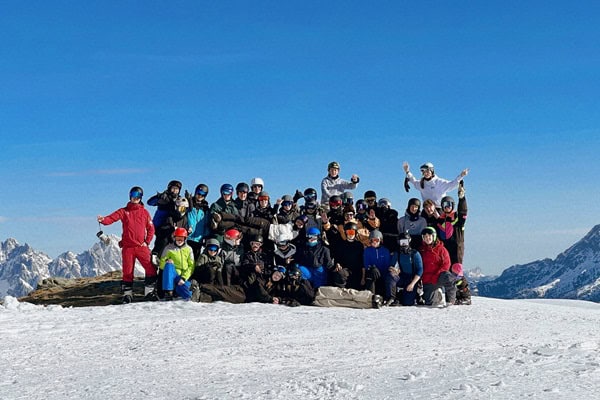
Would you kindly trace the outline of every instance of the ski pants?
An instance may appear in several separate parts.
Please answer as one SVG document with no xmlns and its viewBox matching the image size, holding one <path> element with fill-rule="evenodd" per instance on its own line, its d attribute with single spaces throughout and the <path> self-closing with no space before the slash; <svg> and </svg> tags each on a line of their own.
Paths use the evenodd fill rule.
<svg viewBox="0 0 600 400">
<path fill-rule="evenodd" d="M 439 288 L 443 288 L 445 292 L 445 299 L 447 303 L 455 304 L 456 297 L 456 293 L 455 278 L 453 274 L 447 271 L 440 273 L 436 284 L 423 284 L 424 296 L 425 302 L 427 305 L 431 305 L 433 298 L 433 293 Z"/>
<path fill-rule="evenodd" d="M 402 273 L 395 275 L 389 273 L 386 277 L 386 300 L 392 297 L 400 301 L 402 305 L 407 306 L 415 305 L 416 299 L 416 287 L 410 292 L 405 289 L 410 283 L 414 276 L 410 274 Z"/>
<path fill-rule="evenodd" d="M 133 285 L 134 275 L 134 267 L 136 259 L 140 262 L 145 271 L 146 279 L 153 278 L 157 275 L 156 267 L 152 265 L 150 249 L 146 246 L 138 246 L 136 247 L 126 247 L 122 248 L 122 255 L 123 283 L 129 285 Z"/>
<path fill-rule="evenodd" d="M 191 299 L 192 295 L 191 287 L 191 283 L 187 281 L 182 285 L 178 284 L 182 277 L 176 273 L 175 267 L 173 263 L 167 262 L 164 267 L 162 277 L 162 285 L 163 291 L 175 291 L 180 298 L 187 300 Z"/>
</svg>

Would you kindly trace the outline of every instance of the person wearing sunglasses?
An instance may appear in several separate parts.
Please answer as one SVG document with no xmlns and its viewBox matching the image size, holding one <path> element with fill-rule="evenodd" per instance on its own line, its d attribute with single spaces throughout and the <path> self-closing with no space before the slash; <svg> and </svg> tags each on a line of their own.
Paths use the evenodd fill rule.
<svg viewBox="0 0 600 400">
<path fill-rule="evenodd" d="M 407 180 L 420 192 L 423 201 L 430 199 L 434 201 L 436 208 L 440 209 L 442 197 L 446 196 L 448 191 L 455 189 L 459 186 L 459 182 L 469 173 L 469 169 L 467 168 L 461 171 L 459 175 L 452 181 L 436 176 L 434 166 L 432 163 L 428 162 L 420 166 L 421 175 L 422 175 L 421 179 L 418 179 L 411 173 L 409 164 L 405 161 L 403 165 Z"/>
<path fill-rule="evenodd" d="M 154 236 L 155 230 L 151 216 L 142 203 L 143 189 L 136 185 L 129 190 L 129 201 L 126 206 L 115 211 L 107 216 L 97 215 L 97 221 L 104 226 L 109 225 L 117 221 L 121 221 L 123 229 L 122 238 L 120 242 L 123 274 L 121 285 L 121 291 L 123 295 L 122 303 L 131 303 L 133 299 L 133 283 L 134 277 L 133 273 L 136 260 L 140 262 L 145 272 L 145 288 L 144 293 L 147 300 L 156 300 L 155 284 L 157 279 L 157 268 L 152 264 L 149 246 Z"/>
<path fill-rule="evenodd" d="M 391 306 L 412 306 L 418 304 L 417 297 L 420 297 L 422 288 L 418 285 L 423 273 L 423 265 L 421 256 L 419 252 L 411 247 L 411 235 L 407 232 L 399 234 L 398 241 L 398 246 L 397 265 L 389 269 L 386 282 L 387 296 L 386 305 Z"/>
</svg>

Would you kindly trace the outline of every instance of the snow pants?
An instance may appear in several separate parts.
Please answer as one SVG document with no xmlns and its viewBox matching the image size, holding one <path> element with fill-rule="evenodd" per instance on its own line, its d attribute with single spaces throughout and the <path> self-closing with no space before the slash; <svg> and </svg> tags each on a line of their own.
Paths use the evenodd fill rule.
<svg viewBox="0 0 600 400">
<path fill-rule="evenodd" d="M 445 297 L 446 303 L 454 304 L 456 299 L 456 294 L 455 277 L 451 272 L 445 271 L 440 274 L 436 284 L 423 284 L 424 295 L 425 305 L 432 305 L 433 296 L 434 292 L 439 288 L 443 288 L 445 292 Z"/>
<path fill-rule="evenodd" d="M 410 292 L 405 289 L 413 279 L 413 275 L 402 273 L 398 275 L 392 275 L 390 272 L 386 278 L 386 300 L 392 297 L 400 301 L 403 306 L 411 306 L 416 304 L 416 287 Z"/>
<path fill-rule="evenodd" d="M 179 297 L 185 300 L 188 300 L 192 298 L 191 284 L 188 280 L 182 285 L 177 284 L 182 278 L 176 272 L 174 264 L 167 262 L 164 267 L 162 277 L 162 287 L 163 291 L 175 291 Z"/>
<path fill-rule="evenodd" d="M 132 285 L 134 278 L 134 272 L 133 274 L 136 258 L 140 263 L 145 271 L 146 280 L 156 277 L 157 273 L 156 268 L 151 261 L 151 254 L 150 249 L 146 246 L 138 246 L 136 247 L 126 247 L 122 248 L 122 255 L 123 283 L 126 285 Z"/>
</svg>

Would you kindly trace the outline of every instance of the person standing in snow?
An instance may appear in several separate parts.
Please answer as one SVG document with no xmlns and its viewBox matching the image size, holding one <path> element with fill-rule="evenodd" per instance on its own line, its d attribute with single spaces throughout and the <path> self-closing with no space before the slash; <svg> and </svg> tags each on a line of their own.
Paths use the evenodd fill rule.
<svg viewBox="0 0 600 400">
<path fill-rule="evenodd" d="M 457 263 L 462 264 L 464 253 L 464 232 L 467 215 L 467 204 L 464 187 L 460 184 L 458 192 L 459 200 L 457 210 L 454 209 L 455 205 L 454 200 L 451 196 L 446 196 L 442 198 L 442 212 L 437 221 L 437 230 L 439 236 L 449 253 L 452 264 Z"/>
<path fill-rule="evenodd" d="M 194 252 L 194 258 L 197 259 L 200 257 L 202 246 L 210 232 L 209 213 L 209 206 L 206 197 L 209 191 L 208 186 L 204 184 L 200 184 L 196 186 L 193 196 L 189 195 L 188 202 L 190 206 L 187 217 L 189 229 L 188 243 L 192 248 Z"/>
<path fill-rule="evenodd" d="M 405 162 L 403 164 L 403 168 L 406 174 L 406 179 L 420 192 L 423 201 L 430 199 L 434 201 L 436 208 L 440 209 L 442 197 L 446 196 L 447 192 L 458 187 L 459 183 L 469 172 L 468 168 L 463 170 L 454 180 L 450 181 L 436 176 L 433 164 L 428 162 L 420 166 L 422 177 L 419 181 L 410 171 L 409 163 Z"/>
<path fill-rule="evenodd" d="M 129 201 L 125 207 L 119 209 L 107 216 L 97 216 L 97 221 L 105 226 L 121 220 L 123 228 L 122 240 L 118 243 L 122 250 L 122 262 L 123 276 L 121 286 L 121 290 L 123 294 L 123 303 L 131 303 L 133 299 L 133 275 L 135 260 L 139 261 L 145 271 L 145 297 L 149 300 L 156 300 L 156 294 L 154 288 L 157 277 L 157 271 L 151 260 L 151 254 L 149 246 L 154 236 L 155 230 L 152 220 L 142 201 L 143 189 L 137 185 L 129 190 Z"/>
</svg>

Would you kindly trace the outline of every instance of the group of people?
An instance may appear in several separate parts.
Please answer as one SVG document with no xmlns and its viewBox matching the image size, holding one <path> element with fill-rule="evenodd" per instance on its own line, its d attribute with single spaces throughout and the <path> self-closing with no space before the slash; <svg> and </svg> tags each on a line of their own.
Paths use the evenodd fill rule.
<svg viewBox="0 0 600 400">
<path fill-rule="evenodd" d="M 375 190 L 366 190 L 361 199 L 353 197 L 361 179 L 355 174 L 348 180 L 340 178 L 340 164 L 334 161 L 327 165 L 328 175 L 321 181 L 320 198 L 315 187 L 273 198 L 269 195 L 261 178 L 253 178 L 250 183 L 222 184 L 219 190 L 219 198 L 210 205 L 207 199 L 210 190 L 206 184 L 198 184 L 190 194 L 178 180 L 170 181 L 164 191 L 158 192 L 147 200 L 147 206 L 157 207 L 152 218 L 142 201 L 144 193 L 139 185 L 131 188 L 127 205 L 106 216 L 96 217 L 105 226 L 121 220 L 124 232 L 120 243 L 123 260 L 122 301 L 127 304 L 133 300 L 133 268 L 137 259 L 145 271 L 145 296 L 147 300 L 171 300 L 175 298 L 196 301 L 260 302 L 293 305 L 320 304 L 319 299 L 336 294 L 345 298 L 369 298 L 373 306 L 471 304 L 468 283 L 463 275 L 464 236 L 467 208 L 463 178 L 470 172 L 466 168 L 452 181 L 438 177 L 431 162 L 420 166 L 421 179 L 412 175 L 408 162 L 403 164 L 406 192 L 412 186 L 421 193 L 421 198 L 410 198 L 401 217 L 388 198 L 378 198 Z M 458 203 L 446 193 L 457 189 Z M 320 288 L 336 288 L 327 291 Z"/>
</svg>

